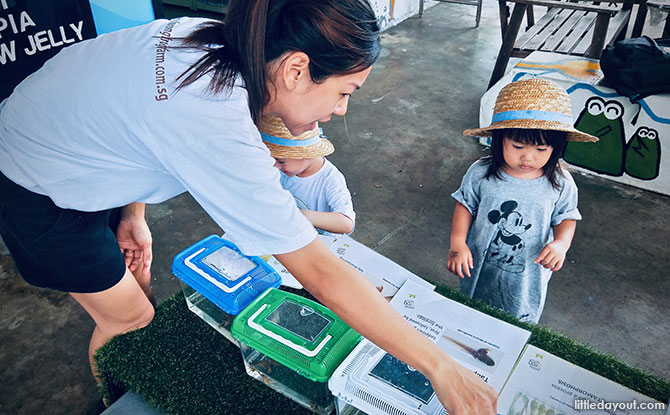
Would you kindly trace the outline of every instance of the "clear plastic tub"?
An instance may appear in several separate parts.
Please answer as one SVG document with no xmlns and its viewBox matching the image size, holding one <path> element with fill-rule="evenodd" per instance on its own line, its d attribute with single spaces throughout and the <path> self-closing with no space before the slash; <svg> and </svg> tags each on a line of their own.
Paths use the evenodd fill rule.
<svg viewBox="0 0 670 415">
<path fill-rule="evenodd" d="M 211 235 L 184 250 L 174 258 L 172 268 L 173 274 L 179 278 L 188 308 L 237 346 L 237 341 L 232 337 L 231 328 L 235 317 L 250 303 L 269 288 L 278 287 L 281 283 L 281 278 L 272 267 L 259 257 L 244 255 L 235 244 L 216 235 Z"/>
<path fill-rule="evenodd" d="M 235 319 L 232 328 L 233 336 L 238 340 L 247 373 L 292 400 L 320 415 L 328 415 L 334 410 L 334 400 L 327 383 L 334 370 L 354 348 L 361 338 L 359 334 L 349 327 L 330 310 L 320 304 L 300 296 L 276 289 L 269 289 L 245 308 Z"/>
<path fill-rule="evenodd" d="M 180 280 L 180 284 L 189 310 L 197 315 L 212 327 L 223 335 L 234 344 L 238 344 L 237 340 L 234 339 L 231 332 L 231 328 L 235 315 L 227 313 L 210 301 L 204 296 Z"/>
<path fill-rule="evenodd" d="M 413 368 L 400 361 L 368 341 L 364 339 L 338 367 L 329 380 L 329 387 L 335 398 L 337 415 L 448 415 L 438 400 L 427 378 Z"/>
<path fill-rule="evenodd" d="M 364 412 L 347 403 L 345 399 L 339 398 L 335 398 L 335 403 L 336 415 L 369 415 Z"/>
<path fill-rule="evenodd" d="M 319 382 L 313 381 L 243 343 L 239 343 L 243 358 L 246 371 L 249 375 L 265 384 L 288 398 L 320 415 L 328 415 L 333 411 L 334 405 L 333 397 L 326 382 Z"/>
</svg>

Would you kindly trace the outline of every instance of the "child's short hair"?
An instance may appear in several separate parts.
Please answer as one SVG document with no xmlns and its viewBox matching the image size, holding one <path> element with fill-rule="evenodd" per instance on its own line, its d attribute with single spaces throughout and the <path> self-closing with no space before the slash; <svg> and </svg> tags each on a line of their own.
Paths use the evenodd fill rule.
<svg viewBox="0 0 670 415">
<path fill-rule="evenodd" d="M 511 128 L 509 129 L 497 129 L 492 131 L 491 148 L 491 156 L 485 159 L 488 164 L 488 170 L 486 174 L 487 179 L 491 177 L 502 179 L 501 170 L 505 165 L 503 153 L 503 142 L 505 137 L 519 143 L 533 145 L 546 145 L 552 147 L 552 154 L 543 169 L 543 174 L 551 182 L 553 189 L 559 189 L 560 185 L 558 180 L 558 176 L 563 174 L 559 159 L 562 157 L 568 142 L 568 133 L 563 131 L 534 129 L 530 129 Z"/>
</svg>

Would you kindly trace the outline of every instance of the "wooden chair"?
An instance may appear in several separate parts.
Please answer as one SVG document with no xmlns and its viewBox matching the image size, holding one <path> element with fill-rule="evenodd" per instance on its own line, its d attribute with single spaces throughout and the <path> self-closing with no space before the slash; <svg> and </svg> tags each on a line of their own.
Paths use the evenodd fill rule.
<svg viewBox="0 0 670 415">
<path fill-rule="evenodd" d="M 483 0 L 438 0 L 436 1 L 443 2 L 456 3 L 470 5 L 477 7 L 475 19 L 476 25 L 474 26 L 478 27 L 481 19 L 482 4 Z M 419 17 L 421 18 L 423 14 L 424 8 L 424 0 L 419 0 Z"/>
<path fill-rule="evenodd" d="M 525 57 L 537 50 L 599 59 L 604 48 L 625 36 L 631 15 L 632 7 L 636 0 L 615 0 L 602 3 L 595 1 L 573 0 L 569 1 L 553 0 L 499 0 L 500 21 L 503 40 L 489 84 L 490 89 L 504 74 L 510 57 Z M 549 9 L 538 21 L 534 22 L 533 6 L 545 6 Z M 634 37 L 640 36 L 644 17 L 639 14 L 632 35 Z M 527 30 L 517 38 L 524 14 L 526 14 L 528 25 Z M 639 10 L 646 9 L 646 0 L 638 0 Z M 507 2 L 515 4 L 510 18 Z"/>
</svg>

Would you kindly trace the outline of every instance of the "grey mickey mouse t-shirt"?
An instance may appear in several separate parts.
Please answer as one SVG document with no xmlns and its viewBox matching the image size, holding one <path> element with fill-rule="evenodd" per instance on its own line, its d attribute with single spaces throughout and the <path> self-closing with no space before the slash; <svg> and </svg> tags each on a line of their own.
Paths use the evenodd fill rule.
<svg viewBox="0 0 670 415">
<path fill-rule="evenodd" d="M 474 267 L 470 276 L 460 280 L 461 292 L 500 308 L 525 321 L 538 322 L 544 305 L 548 284 L 552 271 L 533 262 L 545 245 L 553 240 L 552 228 L 567 219 L 580 220 L 581 216 L 577 208 L 578 190 L 571 175 L 564 169 L 559 178 L 560 189 L 554 189 L 545 176 L 535 179 L 517 179 L 501 171 L 502 179 L 485 177 L 488 168 L 485 159 L 480 159 L 469 168 L 462 180 L 461 187 L 451 195 L 474 216 L 466 239 L 472 254 Z"/>
</svg>

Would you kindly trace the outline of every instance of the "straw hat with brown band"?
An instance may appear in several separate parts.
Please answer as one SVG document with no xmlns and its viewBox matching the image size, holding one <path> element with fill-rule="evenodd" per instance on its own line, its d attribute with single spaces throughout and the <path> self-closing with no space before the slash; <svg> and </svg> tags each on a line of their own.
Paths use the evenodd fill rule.
<svg viewBox="0 0 670 415">
<path fill-rule="evenodd" d="M 298 136 L 293 136 L 279 117 L 271 115 L 263 115 L 259 129 L 263 140 L 274 158 L 289 159 L 306 159 L 326 156 L 334 152 L 334 146 L 322 133 L 321 129 L 317 126 L 312 130 L 306 132 Z"/>
<path fill-rule="evenodd" d="M 493 130 L 502 129 L 533 129 L 563 131 L 567 133 L 569 141 L 596 142 L 598 138 L 573 128 L 571 103 L 567 91 L 554 82 L 544 79 L 534 78 L 513 82 L 507 85 L 499 92 L 496 101 L 491 125 L 483 128 L 465 130 L 462 134 L 474 136 L 491 137 Z"/>
</svg>

